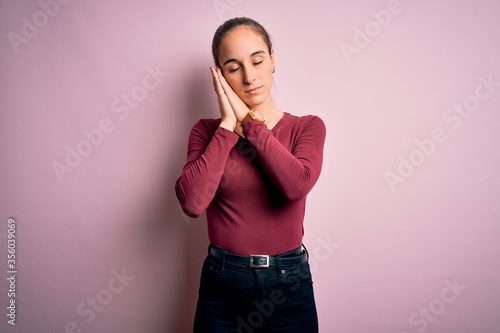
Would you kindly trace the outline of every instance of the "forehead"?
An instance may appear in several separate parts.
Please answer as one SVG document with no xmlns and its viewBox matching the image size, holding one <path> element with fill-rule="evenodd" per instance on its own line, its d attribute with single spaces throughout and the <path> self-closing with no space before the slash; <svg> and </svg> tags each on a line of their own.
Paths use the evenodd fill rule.
<svg viewBox="0 0 500 333">
<path fill-rule="evenodd" d="M 251 56 L 251 54 L 257 51 L 265 51 L 267 47 L 262 36 L 254 31 L 251 27 L 245 26 L 239 26 L 232 30 L 222 39 L 219 50 L 219 56 L 223 61 L 223 58 L 242 58 Z"/>
</svg>

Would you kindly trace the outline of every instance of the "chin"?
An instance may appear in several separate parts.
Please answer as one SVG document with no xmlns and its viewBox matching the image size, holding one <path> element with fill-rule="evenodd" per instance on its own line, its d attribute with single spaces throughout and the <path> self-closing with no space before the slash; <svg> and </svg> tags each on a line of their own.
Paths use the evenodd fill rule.
<svg viewBox="0 0 500 333">
<path fill-rule="evenodd" d="M 252 109 L 257 107 L 263 104 L 267 99 L 268 95 L 266 96 L 260 95 L 258 96 L 253 97 L 245 99 L 244 101 L 247 106 Z"/>
</svg>

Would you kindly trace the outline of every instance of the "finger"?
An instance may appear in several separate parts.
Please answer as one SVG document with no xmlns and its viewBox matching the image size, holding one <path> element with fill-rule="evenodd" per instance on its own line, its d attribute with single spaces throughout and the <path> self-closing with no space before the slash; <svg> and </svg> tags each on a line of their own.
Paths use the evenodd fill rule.
<svg viewBox="0 0 500 333">
<path fill-rule="evenodd" d="M 228 98 L 234 102 L 237 101 L 241 101 L 241 100 L 231 87 L 223 75 L 220 68 L 218 68 L 218 79 L 220 84 Z"/>
<path fill-rule="evenodd" d="M 212 71 L 212 75 L 214 90 L 218 93 L 223 93 L 223 89 L 220 82 L 218 74 L 215 68 L 211 67 L 210 66 L 211 73 Z"/>
<path fill-rule="evenodd" d="M 221 86 L 224 90 L 226 92 L 232 92 L 232 91 L 231 87 L 230 87 L 222 73 L 221 69 L 219 68 L 217 68 L 217 77 L 219 82 Z"/>
<path fill-rule="evenodd" d="M 212 74 L 214 89 L 216 92 L 218 103 L 221 114 L 221 118 L 226 119 L 233 119 L 236 121 L 235 117 L 228 99 L 220 82 L 218 73 L 216 68 L 210 67 Z"/>
<path fill-rule="evenodd" d="M 221 85 L 234 113 L 236 117 L 240 120 L 247 114 L 249 110 L 248 107 L 241 99 L 232 89 L 230 85 L 227 82 L 219 67 L 218 71 L 218 78 Z"/>
<path fill-rule="evenodd" d="M 219 85 L 217 75 L 214 68 L 212 67 L 210 67 L 210 72 L 211 70 L 213 85 L 215 91 L 216 89 L 217 91 L 218 83 Z"/>
</svg>

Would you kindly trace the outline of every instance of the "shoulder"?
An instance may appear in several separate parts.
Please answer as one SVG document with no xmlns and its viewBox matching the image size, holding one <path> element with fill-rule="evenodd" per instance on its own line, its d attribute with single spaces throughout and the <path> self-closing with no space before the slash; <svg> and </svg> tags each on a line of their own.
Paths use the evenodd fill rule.
<svg viewBox="0 0 500 333">
<path fill-rule="evenodd" d="M 284 116 L 287 121 L 296 124 L 304 126 L 306 126 L 309 124 L 324 124 L 323 120 L 318 116 L 309 114 L 310 115 L 300 115 L 302 116 L 293 115 L 287 112 L 284 112 Z"/>
<path fill-rule="evenodd" d="M 326 133 L 326 127 L 324 122 L 319 116 L 313 115 L 306 115 L 298 116 L 290 114 L 285 112 L 284 116 L 288 125 L 302 131 L 307 130 L 319 131 L 321 133 Z"/>
<path fill-rule="evenodd" d="M 221 120 L 220 118 L 216 119 L 214 119 L 205 118 L 197 121 L 193 126 L 191 130 L 191 136 L 195 133 L 199 135 L 206 136 L 210 137 L 213 136 L 220 124 Z"/>
</svg>

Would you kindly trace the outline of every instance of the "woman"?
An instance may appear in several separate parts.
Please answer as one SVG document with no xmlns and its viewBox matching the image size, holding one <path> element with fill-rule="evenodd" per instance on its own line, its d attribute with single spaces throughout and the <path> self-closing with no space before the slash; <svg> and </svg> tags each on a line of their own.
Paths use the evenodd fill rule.
<svg viewBox="0 0 500 333">
<path fill-rule="evenodd" d="M 221 119 L 202 119 L 194 125 L 189 136 L 187 161 L 175 186 L 177 196 L 184 212 L 191 217 L 196 217 L 206 210 L 210 247 L 202 269 L 198 303 L 193 332 L 260 332 L 313 333 L 319 330 L 307 252 L 302 244 L 306 196 L 318 179 L 321 170 L 326 129 L 322 120 L 315 116 L 298 117 L 278 110 L 270 96 L 275 68 L 275 56 L 268 33 L 258 22 L 247 18 L 235 18 L 227 21 L 217 29 L 213 39 L 212 48 L 215 66 L 210 68 L 221 115 Z"/>
</svg>

